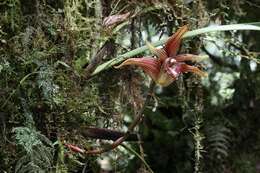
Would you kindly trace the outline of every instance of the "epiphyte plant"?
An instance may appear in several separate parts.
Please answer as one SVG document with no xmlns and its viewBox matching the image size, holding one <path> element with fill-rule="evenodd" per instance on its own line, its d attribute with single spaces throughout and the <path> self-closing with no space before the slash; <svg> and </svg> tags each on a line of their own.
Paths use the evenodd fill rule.
<svg viewBox="0 0 260 173">
<path fill-rule="evenodd" d="M 168 39 L 165 45 L 162 49 L 155 48 L 151 43 L 147 42 L 147 45 L 151 52 L 156 55 L 156 58 L 151 56 L 144 57 L 138 58 L 130 58 L 126 60 L 121 64 L 114 68 L 120 68 L 126 65 L 136 65 L 142 68 L 155 82 L 161 86 L 165 87 L 169 85 L 174 81 L 178 79 L 178 78 L 182 73 L 191 72 L 203 77 L 207 77 L 207 74 L 196 67 L 185 63 L 187 61 L 198 62 L 208 57 L 204 55 L 200 56 L 191 54 L 177 54 L 181 44 L 182 37 L 188 30 L 188 26 L 184 25 L 174 34 Z"/>
</svg>

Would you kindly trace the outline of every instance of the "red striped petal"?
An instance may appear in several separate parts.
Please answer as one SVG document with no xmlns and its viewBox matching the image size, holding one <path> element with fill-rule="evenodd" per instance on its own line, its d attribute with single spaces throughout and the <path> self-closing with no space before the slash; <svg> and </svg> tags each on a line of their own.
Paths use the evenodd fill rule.
<svg viewBox="0 0 260 173">
<path fill-rule="evenodd" d="M 180 54 L 176 56 L 175 55 L 174 59 L 179 62 L 189 61 L 198 62 L 202 61 L 209 58 L 208 57 L 207 55 L 201 55 L 185 54 Z"/>
<path fill-rule="evenodd" d="M 196 74 L 202 77 L 206 77 L 209 75 L 207 73 L 202 71 L 197 67 L 189 65 L 183 63 L 182 65 L 181 63 L 181 68 L 180 66 L 181 72 L 185 73 L 186 72 L 191 72 Z"/>
<path fill-rule="evenodd" d="M 128 59 L 118 66 L 114 67 L 117 68 L 121 68 L 122 66 L 129 65 L 136 65 L 140 67 L 141 67 L 155 82 L 160 71 L 160 62 L 156 59 L 152 57 L 144 57 L 142 58 L 132 58 Z"/>
<path fill-rule="evenodd" d="M 181 42 L 182 37 L 188 30 L 188 28 L 186 24 L 185 26 L 184 26 L 179 29 L 178 29 L 176 33 L 170 37 L 166 43 L 164 48 L 168 55 L 168 57 L 172 57 L 176 56 L 177 53 L 179 49 Z"/>
</svg>

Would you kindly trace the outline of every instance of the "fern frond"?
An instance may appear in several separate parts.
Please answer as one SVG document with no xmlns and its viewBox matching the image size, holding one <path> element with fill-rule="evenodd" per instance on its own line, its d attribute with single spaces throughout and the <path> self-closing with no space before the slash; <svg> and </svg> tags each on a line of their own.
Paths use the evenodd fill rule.
<svg viewBox="0 0 260 173">
<path fill-rule="evenodd" d="M 205 132 L 206 138 L 206 152 L 207 150 L 206 156 L 208 159 L 207 164 L 213 168 L 217 168 L 218 169 L 213 169 L 215 173 L 216 172 L 222 172 L 224 167 L 224 164 L 226 160 L 229 155 L 230 146 L 232 141 L 232 132 L 230 128 L 226 125 L 219 122 L 219 124 L 215 124 L 213 125 L 211 124 L 206 126 Z"/>
<path fill-rule="evenodd" d="M 27 153 L 31 153 L 33 149 L 33 146 L 39 145 L 43 143 L 38 139 L 35 131 L 26 127 L 17 127 L 13 129 L 14 134 L 15 132 L 15 137 L 17 141 L 18 145 L 21 145 Z"/>
<path fill-rule="evenodd" d="M 22 157 L 17 161 L 15 168 L 15 173 L 16 173 L 24 166 L 22 165 L 26 165 L 29 161 L 30 163 L 31 158 L 30 160 L 30 155 L 26 155 Z"/>
<path fill-rule="evenodd" d="M 21 157 L 17 162 L 16 164 L 15 171 L 16 173 L 31 172 L 46 172 L 52 167 L 53 163 L 53 150 L 51 141 L 46 137 L 38 132 L 34 129 L 30 129 L 26 127 L 18 127 L 13 129 L 14 133 L 15 131 L 15 136 L 17 140 L 18 145 L 22 146 L 25 152 L 25 156 Z"/>
<path fill-rule="evenodd" d="M 29 164 L 23 166 L 17 173 L 31 173 L 29 172 L 34 173 L 45 173 L 45 171 L 40 168 L 40 167 L 36 165 L 32 162 L 27 163 Z"/>
</svg>

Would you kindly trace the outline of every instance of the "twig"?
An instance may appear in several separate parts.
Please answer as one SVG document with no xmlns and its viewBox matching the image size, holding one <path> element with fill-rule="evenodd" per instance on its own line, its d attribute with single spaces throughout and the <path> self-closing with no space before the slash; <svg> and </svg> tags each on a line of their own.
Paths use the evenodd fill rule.
<svg viewBox="0 0 260 173">
<path fill-rule="evenodd" d="M 114 149 L 127 139 L 127 138 L 138 124 L 140 123 L 143 117 L 143 112 L 146 106 L 150 100 L 152 94 L 154 89 L 155 84 L 153 81 L 150 85 L 149 90 L 147 93 L 145 101 L 142 108 L 141 109 L 137 114 L 134 120 L 130 125 L 128 128 L 127 132 L 123 136 L 119 138 L 110 145 L 102 148 L 98 148 L 93 150 L 85 151 L 85 154 L 100 154 Z"/>
<path fill-rule="evenodd" d="M 140 155 L 139 153 L 136 153 L 136 154 L 144 163 L 145 164 L 143 165 L 141 165 L 141 169 L 145 168 L 144 167 L 144 166 L 145 165 L 149 170 L 148 166 L 147 162 L 146 164 L 144 157 L 145 158 L 144 150 L 142 145 L 141 136 L 142 135 L 138 134 L 138 143 Z M 132 149 L 131 147 L 130 149 Z M 151 170 L 150 172 L 152 172 Z"/>
<path fill-rule="evenodd" d="M 245 1 L 245 3 L 246 3 L 250 6 L 258 8 L 260 8 L 260 5 L 253 3 L 249 1 Z"/>
<path fill-rule="evenodd" d="M 241 57 L 244 58 L 251 60 L 259 64 L 260 64 L 260 60 L 256 58 L 252 57 L 254 56 L 254 53 L 251 52 L 243 46 L 241 45 L 237 45 L 234 43 L 230 43 L 231 47 L 232 46 L 241 52 Z"/>
</svg>

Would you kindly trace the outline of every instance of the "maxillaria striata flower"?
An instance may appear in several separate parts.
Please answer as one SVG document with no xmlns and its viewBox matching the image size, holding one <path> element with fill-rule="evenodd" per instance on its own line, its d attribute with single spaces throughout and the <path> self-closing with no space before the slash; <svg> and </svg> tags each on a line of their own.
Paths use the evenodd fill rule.
<svg viewBox="0 0 260 173">
<path fill-rule="evenodd" d="M 196 67 L 186 64 L 185 61 L 192 61 L 197 62 L 203 60 L 208 56 L 201 56 L 190 54 L 177 54 L 180 46 L 182 37 L 187 31 L 189 27 L 185 26 L 181 27 L 177 32 L 168 39 L 163 49 L 158 49 L 154 47 L 147 41 L 147 45 L 151 52 L 157 56 L 157 58 L 152 57 L 132 58 L 126 60 L 121 64 L 114 68 L 119 68 L 126 65 L 136 65 L 140 67 L 158 84 L 162 86 L 166 86 L 170 85 L 173 81 L 177 80 L 179 75 L 187 72 L 191 72 L 203 77 L 207 76 L 207 74 Z"/>
</svg>

